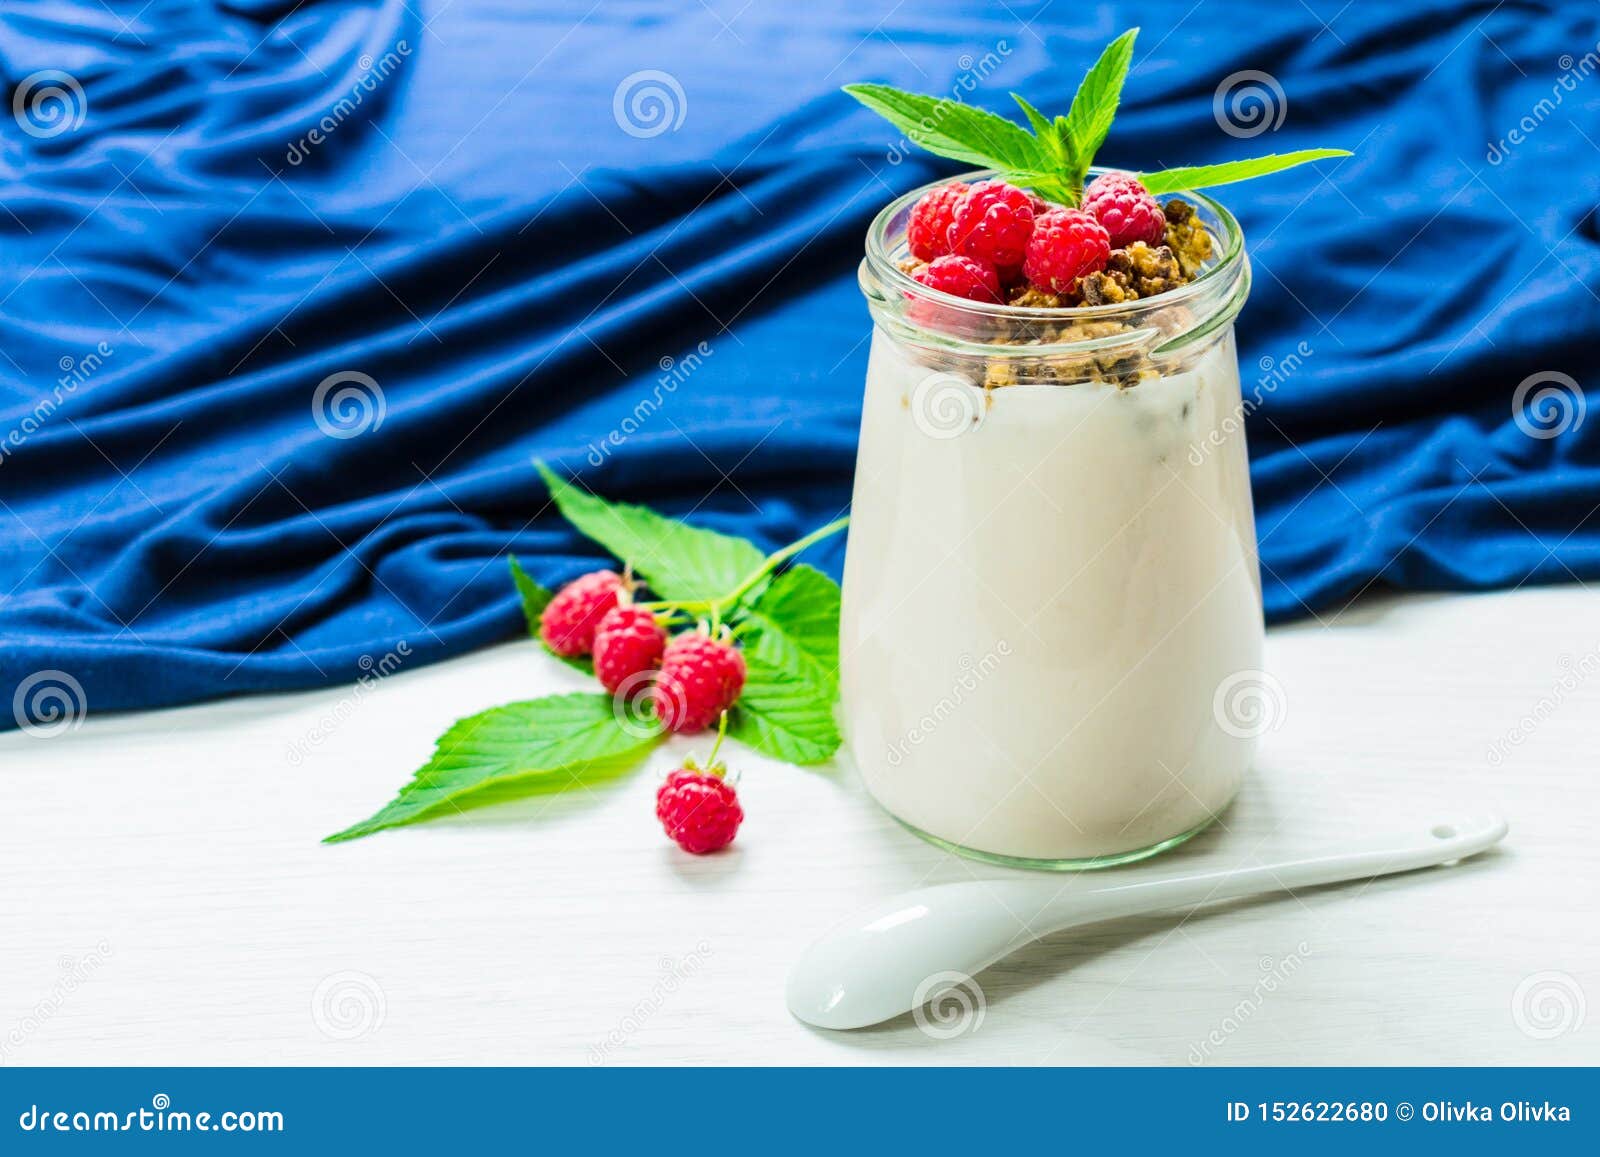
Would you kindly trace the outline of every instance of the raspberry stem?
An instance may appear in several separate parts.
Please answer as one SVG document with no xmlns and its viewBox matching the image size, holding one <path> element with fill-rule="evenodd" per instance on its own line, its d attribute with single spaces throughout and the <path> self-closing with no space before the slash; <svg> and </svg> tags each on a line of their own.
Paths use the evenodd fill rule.
<svg viewBox="0 0 1600 1157">
<path fill-rule="evenodd" d="M 726 734 L 728 713 L 725 709 L 719 716 L 717 735 L 707 759 L 708 770 L 715 769 L 717 765 L 716 760 Z"/>
<path fill-rule="evenodd" d="M 636 604 L 652 611 L 682 612 L 694 616 L 705 614 L 709 616 L 713 631 L 718 626 L 722 615 L 781 564 L 797 555 L 815 543 L 844 529 L 851 520 L 846 516 L 835 520 L 789 545 L 767 556 L 763 563 L 737 584 L 731 592 L 717 599 L 682 601 L 659 601 Z"/>
</svg>

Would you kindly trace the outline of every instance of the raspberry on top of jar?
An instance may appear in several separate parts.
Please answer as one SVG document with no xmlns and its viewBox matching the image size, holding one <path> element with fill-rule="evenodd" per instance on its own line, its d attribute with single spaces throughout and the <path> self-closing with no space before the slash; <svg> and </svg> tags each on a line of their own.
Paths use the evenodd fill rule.
<svg viewBox="0 0 1600 1157">
<path fill-rule="evenodd" d="M 1150 298 L 1194 280 L 1213 253 L 1213 242 L 1191 202 L 1174 196 L 1163 204 L 1130 173 L 1108 171 L 1086 187 L 1080 208 L 1057 205 L 1001 180 L 946 184 L 924 194 L 912 209 L 906 230 L 910 256 L 902 267 L 916 282 L 970 300 L 1037 308 L 1057 308 L 1117 304 Z"/>
</svg>

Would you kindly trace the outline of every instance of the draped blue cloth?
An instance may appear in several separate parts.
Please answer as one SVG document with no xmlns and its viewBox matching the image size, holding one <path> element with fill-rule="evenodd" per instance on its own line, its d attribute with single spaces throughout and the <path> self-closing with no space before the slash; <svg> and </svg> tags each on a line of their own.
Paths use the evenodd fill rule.
<svg viewBox="0 0 1600 1157">
<path fill-rule="evenodd" d="M 1149 169 L 1311 146 L 1347 146 L 1356 156 L 1222 191 L 1248 236 L 1256 289 L 1238 325 L 1246 389 L 1262 398 L 1249 423 L 1267 613 L 1275 620 L 1317 611 L 1370 586 L 1470 590 L 1600 575 L 1600 416 L 1583 413 L 1600 321 L 1600 87 L 1594 5 L 1450 0 L 1402 5 L 962 3 L 818 0 L 808 5 L 371 0 L 18 0 L 0 9 L 0 62 L 13 102 L 0 144 L 0 698 L 41 670 L 70 674 L 94 711 L 350 680 L 398 646 L 416 664 L 513 636 L 520 620 L 503 558 L 513 551 L 547 584 L 573 577 L 597 556 L 551 512 L 530 461 L 541 456 L 603 494 L 640 501 L 776 547 L 847 507 L 869 326 L 854 278 L 867 222 L 887 198 L 955 168 L 912 151 L 837 88 L 862 78 L 953 94 L 1015 116 L 1008 89 L 1062 110 L 1086 64 L 1125 25 L 1144 26 L 1124 104 L 1102 160 Z M 1265 121 L 1226 98 L 1254 84 Z M 843 553 L 834 542 L 814 556 L 836 573 Z"/>
</svg>

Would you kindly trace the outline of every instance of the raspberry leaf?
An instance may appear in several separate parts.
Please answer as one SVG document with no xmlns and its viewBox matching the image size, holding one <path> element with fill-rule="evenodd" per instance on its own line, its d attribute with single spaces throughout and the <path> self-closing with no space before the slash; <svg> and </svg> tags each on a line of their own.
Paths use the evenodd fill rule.
<svg viewBox="0 0 1600 1157">
<path fill-rule="evenodd" d="M 827 575 L 803 563 L 782 573 L 775 578 L 738 629 L 749 650 L 757 634 L 761 635 L 762 653 L 770 656 L 778 667 L 818 686 L 830 703 L 837 690 L 840 589 Z"/>
<path fill-rule="evenodd" d="M 326 838 L 324 842 L 341 842 L 413 822 L 526 795 L 559 790 L 624 768 L 655 744 L 660 734 L 636 726 L 624 729 L 609 694 L 577 693 L 503 705 L 457 721 L 441 736 L 430 759 L 389 804 L 369 818 Z"/>
<path fill-rule="evenodd" d="M 532 579 L 514 556 L 507 556 L 513 581 L 519 595 L 524 616 L 530 634 L 537 638 L 540 632 L 540 616 L 553 597 L 553 593 Z"/>
<path fill-rule="evenodd" d="M 838 585 L 820 571 L 802 563 L 777 575 L 736 629 L 748 670 L 743 690 L 731 715 L 730 735 L 759 750 L 793 764 L 823 763 L 835 753 L 841 741 L 832 709 L 838 694 L 838 644 L 840 593 Z"/>
<path fill-rule="evenodd" d="M 585 673 L 593 673 L 593 661 L 587 656 L 563 656 L 550 649 L 543 641 L 540 626 L 540 615 L 554 596 L 552 592 L 532 579 L 514 556 L 507 556 L 513 580 L 520 598 L 522 609 L 529 633 L 547 653 L 574 668 Z"/>
<path fill-rule="evenodd" d="M 1139 29 L 1135 27 L 1125 32 L 1111 43 L 1087 72 L 1076 93 L 1065 118 L 1058 118 L 1057 129 L 1064 146 L 1068 165 L 1067 182 L 1080 192 L 1095 155 L 1103 144 L 1116 114 L 1125 80 L 1130 67 L 1133 48 Z"/>
<path fill-rule="evenodd" d="M 854 84 L 844 86 L 844 91 L 892 123 L 915 144 L 938 155 L 981 166 L 995 168 L 1020 177 L 1029 174 L 1045 178 L 1055 169 L 1054 159 L 1046 145 L 1013 122 L 988 111 L 950 99 L 910 93 L 882 84 Z"/>
<path fill-rule="evenodd" d="M 1257 158 L 1211 165 L 1169 169 L 1139 175 L 1139 179 L 1151 194 L 1173 193 L 1218 186 L 1278 172 L 1317 160 L 1351 156 L 1349 150 L 1333 149 L 1309 149 L 1281 154 L 1273 154 Z"/>
<path fill-rule="evenodd" d="M 766 557 L 755 545 L 743 539 L 692 526 L 658 514 L 642 506 L 609 502 L 559 477 L 542 463 L 536 463 L 561 514 L 587 537 L 600 544 L 647 580 L 653 591 L 663 599 L 675 601 L 717 600 L 762 567 Z"/>
<path fill-rule="evenodd" d="M 757 631 L 746 639 L 744 649 L 747 671 L 744 688 L 730 716 L 729 734 L 747 745 L 786 762 L 804 765 L 826 762 L 838 749 L 841 739 L 832 711 L 837 689 L 808 678 L 791 665 L 792 656 L 785 651 L 781 632 Z"/>
</svg>

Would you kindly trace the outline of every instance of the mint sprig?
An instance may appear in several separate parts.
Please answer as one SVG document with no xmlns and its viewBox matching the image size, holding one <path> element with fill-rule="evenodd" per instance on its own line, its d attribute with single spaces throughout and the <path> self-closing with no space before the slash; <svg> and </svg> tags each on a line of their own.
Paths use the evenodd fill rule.
<svg viewBox="0 0 1600 1157">
<path fill-rule="evenodd" d="M 1273 154 L 1251 159 L 1209 165 L 1169 169 L 1139 175 L 1139 179 L 1152 194 L 1179 192 L 1192 189 L 1215 187 L 1277 172 L 1313 161 L 1350 155 L 1349 151 L 1336 149 L 1309 149 L 1280 154 Z"/>
<path fill-rule="evenodd" d="M 1093 158 L 1105 141 L 1120 103 L 1122 88 L 1131 63 L 1134 43 L 1139 30 L 1135 27 L 1122 34 L 1108 46 L 1080 83 L 1066 117 L 1057 119 L 1054 126 L 1062 141 L 1062 149 L 1069 162 L 1068 186 L 1080 195 Z"/>
<path fill-rule="evenodd" d="M 730 627 L 746 659 L 747 682 L 727 721 L 727 735 L 776 758 L 799 765 L 826 762 L 841 745 L 834 714 L 838 693 L 839 586 L 820 571 L 791 561 L 811 545 L 843 529 L 849 519 L 839 519 L 777 551 L 766 553 L 749 541 L 669 518 L 642 506 L 609 502 L 537 464 L 557 507 L 574 526 L 647 581 L 659 600 L 640 604 L 681 623 L 706 620 Z M 372 816 L 326 838 L 334 843 L 504 800 L 565 789 L 628 771 L 664 737 L 648 712 L 602 693 L 576 693 L 508 704 L 457 720 L 437 742 L 435 752 L 391 802 Z M 553 596 L 513 558 L 508 562 L 530 635 L 539 637 L 539 616 Z M 593 669 L 587 659 L 564 660 L 588 673 Z"/>
<path fill-rule="evenodd" d="M 843 90 L 899 128 L 909 140 L 928 151 L 970 164 L 1000 170 L 1008 180 L 1040 190 L 1053 189 L 1061 165 L 1048 144 L 1010 121 L 991 112 L 950 99 L 915 94 L 880 84 L 851 84 Z"/>
<path fill-rule="evenodd" d="M 1010 93 L 1032 128 L 1032 132 L 1000 116 L 952 99 L 913 94 L 882 84 L 850 84 L 843 90 L 894 124 L 908 139 L 931 153 L 996 171 L 1003 180 L 1032 189 L 1047 199 L 1069 205 L 1079 204 L 1087 175 L 1113 124 L 1139 29 L 1133 27 L 1112 42 L 1085 75 L 1066 114 L 1050 118 L 1017 93 Z M 1186 167 L 1139 174 L 1151 193 L 1167 193 L 1206 188 L 1269 174 L 1315 160 L 1350 155 L 1345 149 L 1312 149 L 1222 164 Z"/>
</svg>

